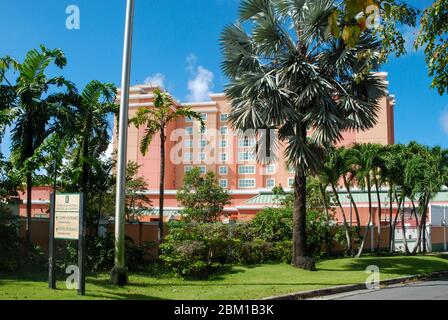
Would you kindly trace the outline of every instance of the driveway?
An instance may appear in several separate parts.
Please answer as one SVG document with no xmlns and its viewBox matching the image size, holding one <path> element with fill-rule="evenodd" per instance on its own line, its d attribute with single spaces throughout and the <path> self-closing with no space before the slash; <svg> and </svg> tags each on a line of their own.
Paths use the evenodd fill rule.
<svg viewBox="0 0 448 320">
<path fill-rule="evenodd" d="M 376 290 L 362 290 L 338 294 L 316 298 L 314 299 L 335 300 L 448 300 L 448 278 L 441 279 L 431 280 L 413 283 L 393 285 Z"/>
</svg>

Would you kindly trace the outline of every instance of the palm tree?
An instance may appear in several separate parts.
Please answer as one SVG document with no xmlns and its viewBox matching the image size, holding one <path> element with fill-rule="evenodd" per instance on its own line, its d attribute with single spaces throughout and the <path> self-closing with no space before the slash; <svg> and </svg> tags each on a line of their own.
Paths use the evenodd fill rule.
<svg viewBox="0 0 448 320">
<path fill-rule="evenodd" d="M 97 170 L 101 171 L 102 162 L 101 157 L 109 146 L 110 137 L 108 116 L 112 113 L 116 112 L 117 108 L 115 103 L 116 93 L 116 89 L 115 85 L 108 83 L 104 83 L 94 80 L 87 84 L 81 94 L 74 94 L 70 97 L 72 108 L 72 119 L 73 125 L 71 130 L 67 128 L 64 133 L 72 143 L 73 147 L 69 148 L 72 162 L 69 167 L 72 186 L 82 190 L 84 194 L 84 202 L 87 207 L 87 212 L 92 211 L 93 216 L 97 216 L 97 210 L 93 211 L 94 204 L 89 202 L 90 193 L 97 183 L 92 180 L 92 176 Z M 86 218 L 91 218 L 89 214 Z"/>
<path fill-rule="evenodd" d="M 345 174 L 345 162 L 343 157 L 341 157 L 342 153 L 333 147 L 325 159 L 324 164 L 320 171 L 320 175 L 326 177 L 326 182 L 327 180 L 330 186 L 336 203 L 340 209 L 342 214 L 343 222 L 347 245 L 346 252 L 351 254 L 352 250 L 352 242 L 350 229 L 347 222 L 347 218 L 344 207 L 343 207 L 339 197 L 338 186 L 340 178 Z"/>
<path fill-rule="evenodd" d="M 0 143 L 1 143 L 6 127 L 11 124 L 13 112 L 14 107 L 16 102 L 16 98 L 14 88 L 7 78 L 6 75 L 7 72 L 12 69 L 17 69 L 19 63 L 7 56 L 3 58 L 0 58 Z"/>
<path fill-rule="evenodd" d="M 31 206 L 33 179 L 33 173 L 40 166 L 34 157 L 39 154 L 40 150 L 47 138 L 59 130 L 63 123 L 59 120 L 67 115 L 66 102 L 67 92 L 75 91 L 74 85 L 62 77 L 54 77 L 48 78 L 46 74 L 48 68 L 52 63 L 61 70 L 67 63 L 64 53 L 59 49 L 49 50 L 41 45 L 40 50 L 30 50 L 23 62 L 17 65 L 19 76 L 13 87 L 17 103 L 14 109 L 14 116 L 11 140 L 11 159 L 14 165 L 21 168 L 26 179 L 27 193 L 27 226 L 26 239 L 30 244 L 31 234 Z M 62 87 L 66 89 L 66 93 L 61 93 L 57 89 Z"/>
<path fill-rule="evenodd" d="M 342 173 L 342 178 L 344 186 L 347 191 L 349 197 L 354 210 L 358 230 L 361 226 L 361 224 L 358 207 L 354 199 L 352 192 L 352 187 L 356 182 L 356 152 L 354 152 L 353 148 L 348 148 L 342 147 L 337 149 L 339 156 L 342 160 L 342 166 L 343 164 Z"/>
<path fill-rule="evenodd" d="M 161 243 L 163 238 L 163 224 L 165 169 L 165 157 L 166 129 L 169 124 L 177 119 L 187 117 L 199 121 L 203 129 L 205 126 L 200 114 L 193 111 L 188 107 L 181 107 L 175 108 L 173 105 L 173 101 L 169 94 L 158 89 L 153 91 L 154 97 L 154 108 L 149 108 L 143 107 L 138 110 L 136 116 L 131 119 L 130 123 L 134 124 L 137 128 L 144 126 L 146 130 L 141 142 L 140 149 L 141 153 L 145 156 L 148 151 L 154 135 L 158 133 L 160 138 L 160 182 L 159 205 L 159 243 Z"/>
<path fill-rule="evenodd" d="M 367 190 L 368 200 L 369 216 L 368 223 L 365 228 L 361 243 L 357 253 L 356 257 L 360 257 L 363 251 L 368 230 L 373 218 L 372 197 L 372 186 L 374 180 L 373 177 L 375 174 L 374 160 L 376 156 L 377 149 L 375 145 L 371 144 L 354 144 L 353 149 L 356 153 L 357 168 L 356 177 L 359 184 L 362 189 Z"/>
<path fill-rule="evenodd" d="M 221 41 L 224 59 L 222 65 L 223 72 L 231 80 L 224 91 L 231 100 L 230 120 L 234 128 L 242 130 L 254 130 L 260 134 L 262 129 L 276 128 L 279 134 L 274 138 L 277 143 L 286 143 L 285 159 L 295 169 L 293 253 L 292 266 L 310 269 L 314 267 L 313 260 L 308 256 L 306 238 L 306 176 L 309 172 L 316 173 L 321 165 L 325 148 L 339 141 L 344 130 L 362 130 L 370 128 L 376 123 L 380 97 L 385 96 L 385 82 L 379 75 L 366 71 L 377 71 L 380 45 L 369 32 L 363 33 L 356 45 L 348 45 L 331 34 L 328 23 L 330 15 L 338 8 L 333 0 L 310 1 L 270 0 L 243 0 L 239 12 L 240 23 L 251 23 L 250 33 L 246 32 L 241 24 L 228 25 L 223 32 Z M 258 159 L 265 162 L 265 157 L 258 152 Z"/>
</svg>

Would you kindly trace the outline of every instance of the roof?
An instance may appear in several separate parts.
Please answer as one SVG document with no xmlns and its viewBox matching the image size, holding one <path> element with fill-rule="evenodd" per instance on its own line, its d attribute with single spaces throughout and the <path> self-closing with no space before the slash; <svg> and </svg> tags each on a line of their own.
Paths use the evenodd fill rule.
<svg viewBox="0 0 448 320">
<path fill-rule="evenodd" d="M 266 206 L 278 204 L 285 198 L 285 195 L 275 195 L 271 193 L 261 193 L 250 199 L 245 201 L 244 205 L 266 205 Z M 364 191 L 352 191 L 353 200 L 357 203 L 368 203 L 368 193 Z M 431 200 L 431 202 L 448 202 L 448 190 L 444 189 L 435 195 Z M 342 205 L 349 205 L 350 201 L 348 193 L 346 190 L 339 190 L 338 193 L 340 201 Z M 382 203 L 386 203 L 390 202 L 388 190 L 380 190 L 380 199 Z M 371 197 L 372 202 L 375 203 L 377 202 L 377 195 L 375 190 L 372 190 Z M 410 202 L 410 199 L 406 198 L 406 202 Z"/>
<path fill-rule="evenodd" d="M 285 195 L 275 195 L 271 193 L 262 193 L 244 202 L 245 205 L 268 205 L 277 204 L 281 202 L 285 197 Z"/>
</svg>

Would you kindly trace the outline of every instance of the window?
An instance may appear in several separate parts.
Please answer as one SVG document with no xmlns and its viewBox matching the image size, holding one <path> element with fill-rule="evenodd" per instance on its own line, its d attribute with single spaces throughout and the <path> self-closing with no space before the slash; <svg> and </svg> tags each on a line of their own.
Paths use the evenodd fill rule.
<svg viewBox="0 0 448 320">
<path fill-rule="evenodd" d="M 205 148 L 207 145 L 208 141 L 206 140 L 200 140 L 199 143 L 199 147 L 201 148 Z"/>
<path fill-rule="evenodd" d="M 228 186 L 228 180 L 226 179 L 221 179 L 220 178 L 219 183 L 222 189 L 223 188 L 227 188 Z"/>
<path fill-rule="evenodd" d="M 221 114 L 220 115 L 220 121 L 223 122 L 227 122 L 228 120 L 228 114 L 223 114 L 225 113 Z"/>
<path fill-rule="evenodd" d="M 220 156 L 221 162 L 225 162 L 229 160 L 228 159 L 227 153 L 221 153 Z"/>
<path fill-rule="evenodd" d="M 220 166 L 219 169 L 219 174 L 222 175 L 227 175 L 228 173 L 228 167 L 226 166 Z"/>
<path fill-rule="evenodd" d="M 184 144 L 185 148 L 193 148 L 193 141 L 189 139 L 188 139 L 184 141 Z"/>
<path fill-rule="evenodd" d="M 206 153 L 202 152 L 200 154 L 199 152 L 198 159 L 200 161 L 206 161 Z"/>
<path fill-rule="evenodd" d="M 186 127 L 185 130 L 185 134 L 188 135 L 192 135 L 193 133 L 193 127 Z"/>
<path fill-rule="evenodd" d="M 184 153 L 184 161 L 187 162 L 192 162 L 193 160 L 193 154 L 191 152 L 188 152 Z"/>
<path fill-rule="evenodd" d="M 239 146 L 240 148 L 247 147 L 251 147 L 255 146 L 256 142 L 256 140 L 252 138 L 245 137 L 240 139 L 239 140 Z"/>
<path fill-rule="evenodd" d="M 267 179 L 266 182 L 266 188 L 271 188 L 271 189 L 275 187 L 275 179 Z"/>
<path fill-rule="evenodd" d="M 220 126 L 220 131 L 221 135 L 227 135 L 228 133 L 228 127 L 226 126 L 222 126 L 221 128 Z"/>
<path fill-rule="evenodd" d="M 295 169 L 291 166 L 288 166 L 288 173 L 295 173 Z"/>
<path fill-rule="evenodd" d="M 220 144 L 221 148 L 227 148 L 228 146 L 228 141 L 226 139 L 222 139 Z"/>
<path fill-rule="evenodd" d="M 201 174 L 205 174 L 206 172 L 206 166 L 200 166 L 198 167 Z"/>
<path fill-rule="evenodd" d="M 185 166 L 184 169 L 185 174 L 186 173 L 190 172 L 193 168 L 192 166 Z"/>
<path fill-rule="evenodd" d="M 185 122 L 193 122 L 193 118 L 189 117 L 185 117 Z"/>
<path fill-rule="evenodd" d="M 207 129 L 204 125 L 203 129 L 201 126 L 200 129 L 200 133 L 202 134 L 206 134 L 207 133 Z"/>
<path fill-rule="evenodd" d="M 296 179 L 293 178 L 288 178 L 288 187 L 293 187 L 294 183 L 294 180 Z"/>
<path fill-rule="evenodd" d="M 239 179 L 238 182 L 238 188 L 255 188 L 255 179 Z"/>
<path fill-rule="evenodd" d="M 276 168 L 275 164 L 270 164 L 265 167 L 265 174 L 269 175 L 271 174 L 275 174 L 276 172 Z"/>
<path fill-rule="evenodd" d="M 255 161 L 255 155 L 251 152 L 247 152 L 248 151 L 244 152 L 239 152 L 238 155 L 238 160 L 239 162 L 250 161 Z"/>
<path fill-rule="evenodd" d="M 238 166 L 238 174 L 254 174 L 256 173 L 256 169 L 255 165 L 240 165 L 242 166 Z"/>
<path fill-rule="evenodd" d="M 204 122 L 207 121 L 207 114 L 205 113 L 201 113 L 200 116 L 201 118 Z"/>
</svg>

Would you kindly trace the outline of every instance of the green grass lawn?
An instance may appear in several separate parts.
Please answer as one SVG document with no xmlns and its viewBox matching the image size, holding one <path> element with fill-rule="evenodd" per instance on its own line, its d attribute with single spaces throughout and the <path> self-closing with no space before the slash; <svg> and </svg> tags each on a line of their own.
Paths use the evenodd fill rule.
<svg viewBox="0 0 448 320">
<path fill-rule="evenodd" d="M 60 299 L 158 299 L 254 299 L 319 288 L 365 282 L 367 275 L 364 270 L 370 265 L 378 265 L 381 272 L 381 280 L 410 275 L 448 270 L 448 259 L 438 256 L 429 256 L 405 257 L 397 256 L 395 257 L 366 257 L 359 259 L 348 258 L 322 261 L 317 265 L 318 271 L 313 272 L 296 269 L 286 264 L 229 267 L 207 280 L 185 280 L 166 275 L 158 275 L 149 273 L 135 274 L 130 275 L 130 285 L 122 288 L 118 288 L 108 284 L 108 274 L 103 274 L 87 278 L 86 297 L 78 297 L 75 291 L 65 289 L 65 281 L 58 281 L 57 285 L 59 289 L 54 291 L 47 289 L 46 273 L 0 274 L 0 300 L 9 299 L 43 299 L 47 300 Z"/>
</svg>

